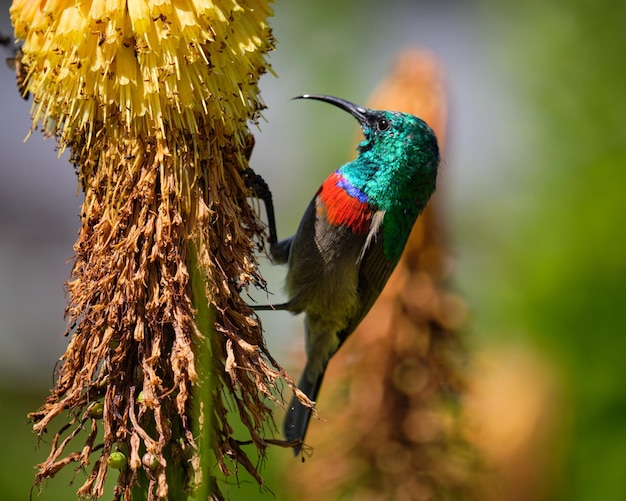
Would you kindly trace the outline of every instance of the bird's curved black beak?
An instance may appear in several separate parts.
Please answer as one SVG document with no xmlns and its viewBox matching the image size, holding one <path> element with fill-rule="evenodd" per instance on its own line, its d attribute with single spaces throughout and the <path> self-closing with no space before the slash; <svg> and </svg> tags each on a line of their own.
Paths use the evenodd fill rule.
<svg viewBox="0 0 626 501">
<path fill-rule="evenodd" d="M 292 99 L 312 99 L 326 102 L 340 108 L 354 116 L 362 125 L 368 122 L 368 109 L 364 108 L 344 99 L 332 96 L 313 94 L 303 94 L 305 95 L 298 96 Z"/>
</svg>

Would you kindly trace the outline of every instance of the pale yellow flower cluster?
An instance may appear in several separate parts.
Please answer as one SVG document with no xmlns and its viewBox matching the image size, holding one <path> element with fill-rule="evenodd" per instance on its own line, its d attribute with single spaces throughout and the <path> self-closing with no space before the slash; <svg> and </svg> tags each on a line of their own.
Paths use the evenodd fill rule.
<svg viewBox="0 0 626 501">
<path fill-rule="evenodd" d="M 267 41 L 262 32 L 270 14 L 266 2 L 220 1 L 218 6 L 212 0 L 14 0 L 11 11 L 16 37 L 23 40 L 24 63 L 28 68 L 28 89 L 35 97 L 33 122 L 42 124 L 46 132 L 59 138 L 62 148 L 78 133 L 89 135 L 112 120 L 120 125 L 122 133 L 133 131 L 136 136 L 146 134 L 159 139 L 165 137 L 170 126 L 194 134 L 199 132 L 196 113 L 217 110 L 221 120 L 236 122 L 249 116 L 249 102 L 256 93 L 256 88 L 249 93 L 245 82 L 256 85 L 260 63 Z M 240 83 L 237 99 L 224 99 L 219 90 L 231 88 L 234 81 Z"/>
</svg>

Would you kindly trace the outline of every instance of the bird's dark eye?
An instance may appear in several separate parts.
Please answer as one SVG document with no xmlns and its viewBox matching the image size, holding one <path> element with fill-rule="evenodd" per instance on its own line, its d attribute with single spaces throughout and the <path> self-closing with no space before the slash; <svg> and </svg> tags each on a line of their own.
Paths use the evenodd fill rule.
<svg viewBox="0 0 626 501">
<path fill-rule="evenodd" d="M 378 130 L 381 131 L 387 130 L 390 126 L 389 122 L 386 119 L 382 118 L 378 120 L 377 125 Z"/>
</svg>

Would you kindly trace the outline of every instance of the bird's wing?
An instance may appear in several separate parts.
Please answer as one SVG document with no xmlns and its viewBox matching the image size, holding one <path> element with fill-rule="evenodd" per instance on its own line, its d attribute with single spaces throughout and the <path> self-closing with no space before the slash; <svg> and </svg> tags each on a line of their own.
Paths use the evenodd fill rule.
<svg viewBox="0 0 626 501">
<path fill-rule="evenodd" d="M 387 258 L 384 253 L 384 231 L 382 223 L 384 212 L 377 212 L 372 221 L 372 225 L 362 252 L 359 273 L 359 287 L 360 307 L 357 313 L 351 320 L 346 328 L 340 335 L 342 341 L 353 332 L 369 311 L 379 296 L 397 264 L 397 260 Z"/>
</svg>

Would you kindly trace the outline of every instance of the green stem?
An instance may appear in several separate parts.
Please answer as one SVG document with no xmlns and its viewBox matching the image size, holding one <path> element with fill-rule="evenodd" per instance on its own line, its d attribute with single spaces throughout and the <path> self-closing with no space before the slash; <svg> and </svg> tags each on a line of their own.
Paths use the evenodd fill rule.
<svg viewBox="0 0 626 501">
<path fill-rule="evenodd" d="M 201 481 L 194 497 L 199 500 L 208 500 L 215 494 L 211 477 L 212 452 L 213 448 L 211 433 L 213 429 L 213 410 L 216 391 L 211 348 L 211 340 L 214 334 L 213 314 L 210 310 L 206 290 L 206 278 L 199 268 L 196 250 L 193 246 L 190 250 L 188 262 L 192 295 L 192 302 L 196 312 L 196 326 L 205 337 L 202 343 L 199 338 L 195 345 L 196 366 L 200 379 L 199 384 L 195 387 L 193 397 L 193 416 L 195 427 L 194 436 L 199 437 L 198 444 L 200 457 Z"/>
<path fill-rule="evenodd" d="M 163 450 L 163 456 L 167 463 L 166 471 L 168 488 L 168 500 L 173 501 L 183 501 L 188 499 L 188 466 L 182 450 L 175 438 Z M 132 488 L 131 495 L 131 501 L 147 501 L 149 497 L 149 491 L 150 479 L 142 467 L 138 471 L 138 476 L 136 485 Z M 175 420 L 173 424 L 172 437 L 182 437 L 183 434 L 179 420 Z M 156 435 L 156 430 L 153 422 L 146 430 L 149 434 Z"/>
<path fill-rule="evenodd" d="M 132 488 L 131 495 L 131 501 L 147 501 L 148 498 L 149 480 L 146 474 L 143 469 L 139 469 L 138 474 L 137 484 Z"/>
<path fill-rule="evenodd" d="M 195 339 L 194 347 L 196 364 L 200 382 L 195 386 L 192 397 L 194 428 L 194 434 L 198 439 L 202 480 L 193 497 L 199 500 L 211 499 L 214 494 L 210 474 L 212 443 L 211 439 L 213 398 L 215 394 L 215 379 L 212 372 L 212 358 L 210 343 L 213 330 L 213 316 L 208 305 L 205 277 L 199 269 L 195 246 L 190 245 L 188 264 L 192 302 L 197 313 L 195 318 L 196 324 L 205 339 Z M 163 453 L 168 465 L 167 469 L 168 499 L 172 501 L 183 501 L 189 498 L 188 485 L 188 467 L 184 453 L 177 442 L 172 442 L 164 449 Z M 131 494 L 132 501 L 147 501 L 150 480 L 142 469 L 138 473 L 138 481 Z M 174 429 L 172 433 L 172 437 L 181 437 L 183 431 Z M 172 425 L 176 428 L 181 427 L 177 419 Z"/>
</svg>

